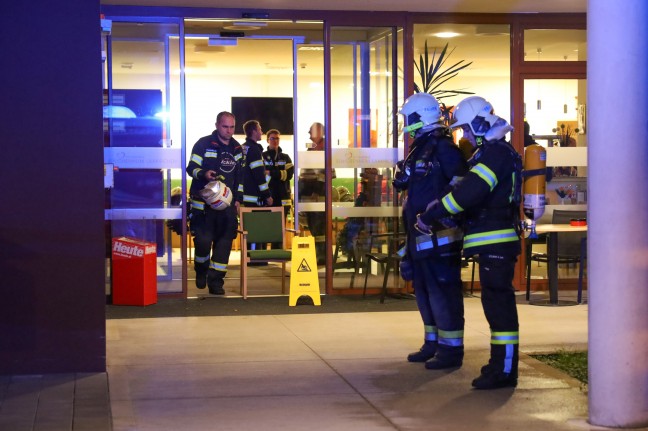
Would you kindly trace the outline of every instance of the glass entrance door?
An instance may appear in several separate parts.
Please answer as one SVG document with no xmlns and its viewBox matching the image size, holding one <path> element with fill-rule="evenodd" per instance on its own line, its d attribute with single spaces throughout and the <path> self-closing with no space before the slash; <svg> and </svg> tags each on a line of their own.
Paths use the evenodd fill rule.
<svg viewBox="0 0 648 431">
<path fill-rule="evenodd" d="M 399 196 L 392 186 L 393 168 L 403 156 L 403 140 L 399 132 L 397 111 L 403 100 L 403 77 L 397 72 L 403 68 L 401 29 L 393 27 L 343 27 L 333 26 L 331 30 L 330 64 L 331 138 L 332 175 L 333 289 L 392 288 L 405 287 L 398 274 L 398 250 L 404 242 Z"/>
<path fill-rule="evenodd" d="M 112 244 L 119 239 L 149 243 L 147 250 L 155 252 L 155 270 L 158 293 L 171 293 L 182 294 L 186 289 L 184 282 L 186 271 L 184 255 L 186 240 L 184 183 L 183 126 L 181 111 L 182 92 L 180 32 L 181 22 L 138 22 L 113 22 L 111 32 L 105 39 L 106 61 L 104 88 L 104 128 L 105 220 L 107 243 Z"/>
</svg>

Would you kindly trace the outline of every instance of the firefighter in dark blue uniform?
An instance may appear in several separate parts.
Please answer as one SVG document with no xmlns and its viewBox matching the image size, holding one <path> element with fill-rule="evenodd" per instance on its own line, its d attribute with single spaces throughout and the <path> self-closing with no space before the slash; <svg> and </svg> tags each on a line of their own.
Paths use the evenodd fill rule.
<svg viewBox="0 0 648 431">
<path fill-rule="evenodd" d="M 469 162 L 471 169 L 456 189 L 430 204 L 425 212 L 419 216 L 418 227 L 424 229 L 436 219 L 441 219 L 450 215 L 465 214 L 464 256 L 478 255 L 483 308 L 491 330 L 491 350 L 489 363 L 481 368 L 481 375 L 472 381 L 472 385 L 478 389 L 492 389 L 502 387 L 513 387 L 517 385 L 519 328 L 514 289 L 512 283 L 516 260 L 520 252 L 519 219 L 521 192 L 521 157 L 503 137 L 513 129 L 506 121 L 493 114 L 493 106 L 481 97 L 473 96 L 465 99 L 456 106 L 451 127 L 462 127 L 464 135 L 477 149 Z"/>
<path fill-rule="evenodd" d="M 232 137 L 236 121 L 232 113 L 222 112 L 217 115 L 216 128 L 212 134 L 199 139 L 193 147 L 191 157 L 186 169 L 187 174 L 193 178 L 190 188 L 191 207 L 190 214 L 190 229 L 195 236 L 194 241 L 195 249 L 194 264 L 197 288 L 204 289 L 208 284 L 210 294 L 224 295 L 223 285 L 233 241 L 236 236 L 238 209 L 242 200 L 242 194 L 238 192 L 241 176 L 242 146 Z M 213 209 L 199 193 L 208 183 L 219 179 L 228 187 L 234 195 L 230 206 L 220 210 Z"/>
<path fill-rule="evenodd" d="M 399 164 L 399 171 L 396 175 L 394 184 L 397 188 L 408 191 L 403 213 L 407 236 L 407 250 L 401 265 L 403 277 L 412 280 L 417 303 L 424 324 L 424 342 L 420 350 L 407 356 L 410 362 L 424 362 L 427 369 L 455 368 L 462 365 L 464 351 L 463 342 L 464 316 L 461 275 L 461 229 L 451 216 L 441 222 L 435 222 L 431 232 L 420 232 L 416 226 L 416 215 L 424 211 L 431 200 L 439 199 L 461 180 L 468 170 L 466 161 L 458 147 L 454 144 L 450 131 L 443 123 L 439 104 L 433 96 L 425 93 L 418 93 L 408 98 L 399 113 L 405 117 L 405 131 L 413 135 L 415 139 L 405 160 Z"/>
<path fill-rule="evenodd" d="M 243 146 L 244 159 L 243 164 L 243 180 L 238 189 L 243 193 L 243 205 L 247 207 L 253 207 L 272 206 L 273 201 L 266 176 L 264 162 L 262 154 L 264 149 L 258 142 L 261 138 L 263 133 L 259 122 L 255 120 L 250 120 L 243 125 L 243 129 L 246 136 L 246 140 Z"/>
<path fill-rule="evenodd" d="M 280 146 L 280 132 L 276 129 L 272 129 L 266 132 L 268 145 L 267 150 L 262 154 L 267 174 L 270 178 L 269 183 L 269 187 L 274 201 L 273 206 L 282 206 L 284 209 L 284 214 L 287 219 L 292 203 L 290 182 L 293 178 L 294 172 L 294 166 L 289 155 L 283 152 Z"/>
</svg>

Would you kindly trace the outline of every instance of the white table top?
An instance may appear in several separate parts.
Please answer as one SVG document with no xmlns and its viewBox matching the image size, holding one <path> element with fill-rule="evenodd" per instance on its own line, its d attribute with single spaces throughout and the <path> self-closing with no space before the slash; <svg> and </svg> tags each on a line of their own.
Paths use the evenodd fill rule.
<svg viewBox="0 0 648 431">
<path fill-rule="evenodd" d="M 583 226 L 573 226 L 569 224 L 536 224 L 536 232 L 540 234 L 542 233 L 559 232 L 585 232 L 589 229 L 587 225 Z"/>
</svg>

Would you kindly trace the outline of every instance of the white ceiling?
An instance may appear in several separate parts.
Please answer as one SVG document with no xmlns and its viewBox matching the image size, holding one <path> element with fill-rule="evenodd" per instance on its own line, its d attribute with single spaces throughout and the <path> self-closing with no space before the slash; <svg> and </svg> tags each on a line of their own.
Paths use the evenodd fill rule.
<svg viewBox="0 0 648 431">
<path fill-rule="evenodd" d="M 230 1 L 216 0 L 102 0 L 101 4 L 152 6 L 170 6 L 220 8 L 231 8 L 272 9 L 307 10 L 361 10 L 384 11 L 437 12 L 462 13 L 519 13 L 548 12 L 565 13 L 586 12 L 587 0 L 493 0 L 489 1 L 479 0 L 379 0 L 329 0 L 322 2 L 299 0 L 238 0 L 234 3 Z"/>
</svg>

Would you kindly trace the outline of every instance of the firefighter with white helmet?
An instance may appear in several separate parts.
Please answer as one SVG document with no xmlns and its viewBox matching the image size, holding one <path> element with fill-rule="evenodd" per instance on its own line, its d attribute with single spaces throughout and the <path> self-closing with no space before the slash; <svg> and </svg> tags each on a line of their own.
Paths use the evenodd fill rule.
<svg viewBox="0 0 648 431">
<path fill-rule="evenodd" d="M 403 204 L 403 218 L 405 222 L 407 238 L 406 252 L 401 265 L 401 275 L 406 279 L 412 280 L 418 306 L 424 326 L 424 341 L 419 351 L 410 354 L 407 359 L 411 362 L 424 362 L 427 369 L 457 368 L 463 364 L 463 334 L 464 324 L 461 273 L 461 230 L 451 218 L 435 223 L 428 231 L 422 232 L 416 228 L 416 215 L 424 211 L 430 200 L 439 199 L 453 187 L 467 171 L 467 164 L 460 150 L 454 143 L 449 129 L 444 125 L 442 113 L 438 102 L 431 94 L 417 93 L 407 99 L 400 110 L 405 120 L 404 131 L 409 133 L 415 138 L 409 149 L 406 159 L 398 163 L 398 169 L 394 179 L 394 187 L 408 194 Z"/>
<path fill-rule="evenodd" d="M 478 389 L 490 389 L 516 386 L 518 374 L 518 351 L 519 329 L 514 290 L 512 283 L 516 261 L 520 251 L 520 241 L 521 157 L 505 139 L 505 135 L 513 129 L 508 122 L 494 114 L 492 105 L 482 97 L 473 96 L 465 99 L 456 106 L 451 127 L 462 128 L 464 136 L 477 148 L 469 162 L 471 169 L 457 188 L 439 199 L 432 200 L 425 211 L 418 216 L 418 228 L 425 229 L 437 220 L 452 215 L 465 214 L 464 257 L 478 255 L 483 308 L 491 330 L 491 351 L 489 363 L 481 368 L 481 375 L 472 381 L 472 385 Z"/>
<path fill-rule="evenodd" d="M 236 236 L 238 208 L 243 198 L 242 193 L 239 189 L 242 172 L 242 146 L 233 138 L 235 118 L 230 112 L 222 112 L 217 115 L 216 128 L 212 134 L 201 138 L 194 145 L 186 171 L 192 178 L 190 190 L 191 206 L 189 218 L 195 246 L 194 265 L 196 273 L 196 287 L 200 289 L 208 287 L 211 294 L 221 295 L 225 293 L 223 287 L 233 240 Z"/>
</svg>

